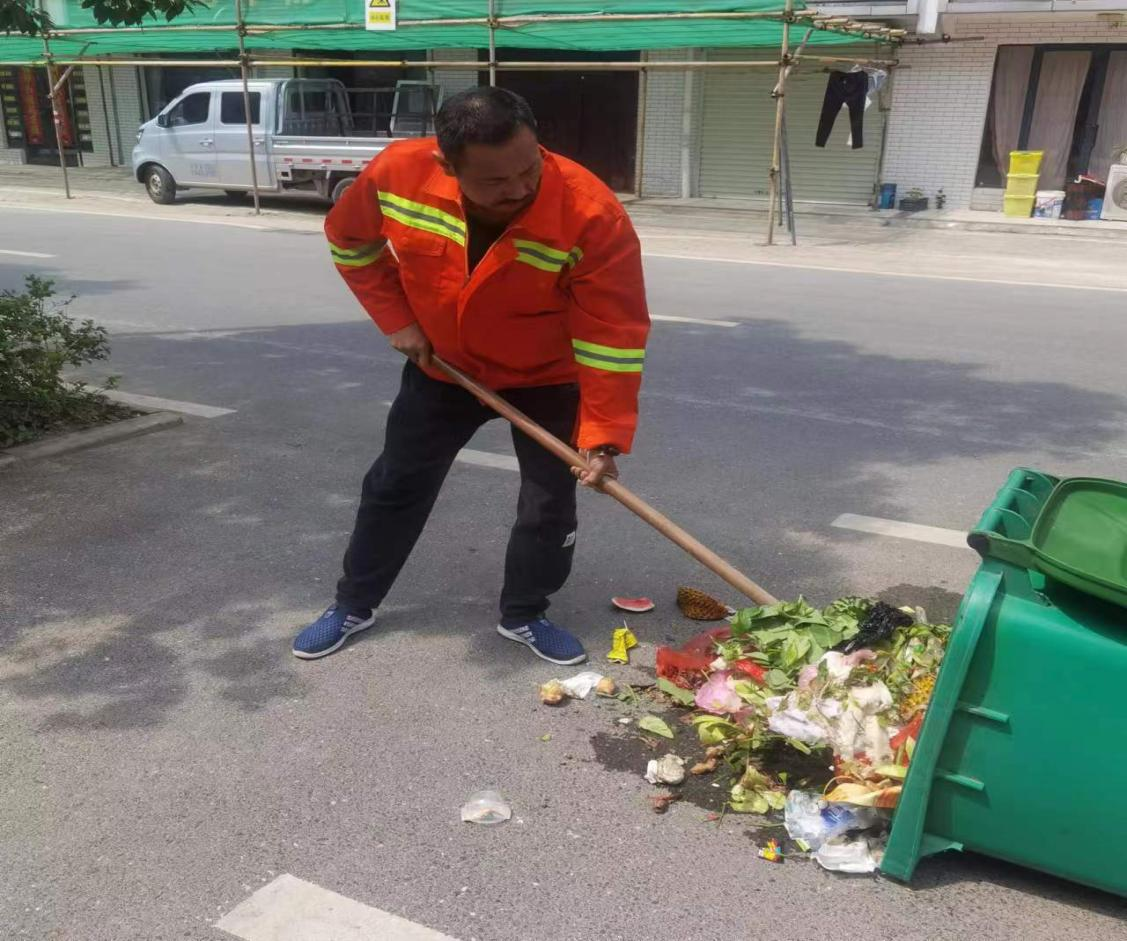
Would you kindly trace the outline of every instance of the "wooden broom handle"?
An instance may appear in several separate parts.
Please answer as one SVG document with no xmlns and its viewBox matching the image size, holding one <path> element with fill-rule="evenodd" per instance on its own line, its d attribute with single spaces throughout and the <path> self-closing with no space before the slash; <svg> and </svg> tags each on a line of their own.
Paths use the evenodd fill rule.
<svg viewBox="0 0 1127 941">
<path fill-rule="evenodd" d="M 615 499 L 733 587 L 759 605 L 775 604 L 777 599 L 733 566 L 616 480 L 605 478 L 598 488 Z M 438 356 L 432 355 L 432 363 L 483 402 L 563 461 L 573 467 L 589 470 L 588 462 L 574 449 L 549 432 L 502 398 Z"/>
</svg>

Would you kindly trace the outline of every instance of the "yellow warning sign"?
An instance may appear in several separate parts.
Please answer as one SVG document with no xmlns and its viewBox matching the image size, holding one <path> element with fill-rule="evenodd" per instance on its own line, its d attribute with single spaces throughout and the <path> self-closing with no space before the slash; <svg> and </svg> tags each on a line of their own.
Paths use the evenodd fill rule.
<svg viewBox="0 0 1127 941">
<path fill-rule="evenodd" d="M 396 10 L 397 0 L 365 0 L 366 14 L 366 30 L 394 30 L 396 26 Z"/>
</svg>

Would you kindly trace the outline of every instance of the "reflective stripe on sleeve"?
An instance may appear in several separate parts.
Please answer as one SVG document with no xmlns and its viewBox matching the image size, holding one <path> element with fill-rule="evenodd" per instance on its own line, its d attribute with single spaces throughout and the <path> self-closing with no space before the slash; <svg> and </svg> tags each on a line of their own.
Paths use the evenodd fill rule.
<svg viewBox="0 0 1127 941">
<path fill-rule="evenodd" d="M 329 245 L 333 261 L 338 265 L 346 267 L 365 267 L 377 261 L 382 254 L 386 246 L 386 242 L 382 240 L 379 242 L 362 245 L 353 249 L 347 249 L 339 247 L 331 243 Z"/>
<path fill-rule="evenodd" d="M 405 225 L 445 237 L 461 246 L 465 246 L 466 232 L 465 223 L 457 217 L 435 207 L 413 201 L 386 191 L 378 191 L 378 198 L 381 211 L 384 215 Z"/>
<path fill-rule="evenodd" d="M 644 364 L 645 349 L 616 348 L 592 343 L 582 340 L 572 339 L 576 362 L 582 365 L 611 372 L 630 373 L 642 373 Z"/>
<path fill-rule="evenodd" d="M 551 247 L 545 244 L 528 240 L 514 239 L 514 245 L 517 250 L 517 261 L 527 264 L 542 270 L 555 273 L 561 271 L 565 264 L 573 268 L 582 257 L 582 251 L 577 246 L 566 252 Z"/>
</svg>

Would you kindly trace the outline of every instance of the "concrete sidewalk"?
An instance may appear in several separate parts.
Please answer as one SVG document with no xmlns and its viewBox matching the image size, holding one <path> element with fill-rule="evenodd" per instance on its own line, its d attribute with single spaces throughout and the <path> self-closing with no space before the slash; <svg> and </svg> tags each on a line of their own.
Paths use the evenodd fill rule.
<svg viewBox="0 0 1127 941">
<path fill-rule="evenodd" d="M 898 228 L 952 230 L 1020 235 L 1067 236 L 1085 239 L 1127 239 L 1127 222 L 1029 219 L 1007 218 L 999 212 L 972 210 L 935 210 L 913 213 L 888 210 L 874 211 L 867 207 L 826 203 L 797 203 L 796 228 L 800 239 L 838 236 L 850 230 L 858 241 L 881 241 L 881 235 L 868 229 Z M 758 241 L 765 239 L 766 199 L 668 198 L 622 197 L 638 227 L 697 229 L 748 234 Z M 153 205 L 129 168 L 69 168 L 72 203 L 85 202 L 92 197 L 146 207 L 155 213 L 170 208 Z M 22 165 L 0 165 L 0 200 L 65 200 L 61 172 L 58 167 Z M 272 219 L 283 213 L 289 222 L 299 226 L 305 217 L 321 218 L 327 209 L 327 203 L 315 194 L 302 192 L 262 195 L 262 206 Z M 196 189 L 179 193 L 176 205 L 189 204 L 212 215 L 231 216 L 245 214 L 250 201 L 232 203 L 219 191 Z M 780 228 L 777 241 L 789 245 L 789 236 Z"/>
<path fill-rule="evenodd" d="M 1087 238 L 1079 228 L 1063 238 L 1057 231 L 1036 228 L 1040 220 L 1020 220 L 1027 225 L 995 231 L 990 227 L 949 224 L 931 213 L 908 214 L 882 213 L 837 207 L 835 212 L 797 215 L 798 244 L 794 247 L 781 229 L 774 246 L 765 245 L 765 213 L 739 201 L 688 200 L 626 200 L 647 256 L 701 259 L 725 263 L 892 276 L 927 281 L 932 279 L 1097 290 L 1127 291 L 1127 266 L 1122 265 L 1122 245 L 1118 238 Z M 224 226 L 267 232 L 289 232 L 320 235 L 328 205 L 318 197 L 300 192 L 262 196 L 262 213 L 256 216 L 248 201 L 232 203 L 221 193 L 195 190 L 180 194 L 172 206 L 155 205 L 127 170 L 74 170 L 72 200 L 64 197 L 57 168 L 0 168 L 0 208 Z M 0 250 L 18 251 L 26 247 L 14 227 L 0 238 Z M 801 291 L 801 276 L 796 274 L 795 291 Z M 1074 226 L 1092 226 L 1096 223 L 1070 223 Z"/>
</svg>

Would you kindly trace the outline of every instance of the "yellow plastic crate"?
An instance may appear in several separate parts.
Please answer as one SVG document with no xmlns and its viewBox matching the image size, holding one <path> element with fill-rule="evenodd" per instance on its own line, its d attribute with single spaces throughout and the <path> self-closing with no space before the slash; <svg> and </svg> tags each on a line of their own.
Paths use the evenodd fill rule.
<svg viewBox="0 0 1127 941">
<path fill-rule="evenodd" d="M 1022 197 L 1035 196 L 1039 179 L 1039 174 L 1011 173 L 1007 175 L 1005 192 L 1006 196 Z"/>
<path fill-rule="evenodd" d="M 1035 196 L 1013 196 L 1008 194 L 1004 196 L 1004 215 L 1008 217 L 1018 217 L 1027 218 L 1031 216 L 1033 211 L 1035 200 Z"/>
<path fill-rule="evenodd" d="M 1044 154 L 1044 151 L 1010 151 L 1009 174 L 1039 174 Z"/>
</svg>

